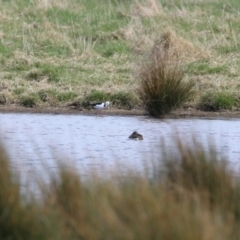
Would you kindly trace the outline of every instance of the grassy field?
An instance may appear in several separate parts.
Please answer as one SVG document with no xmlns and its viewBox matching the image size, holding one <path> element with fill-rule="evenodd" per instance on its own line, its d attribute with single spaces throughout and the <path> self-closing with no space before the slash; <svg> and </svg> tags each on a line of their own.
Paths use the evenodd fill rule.
<svg viewBox="0 0 240 240">
<path fill-rule="evenodd" d="M 163 239 L 174 240 L 238 240 L 240 236 L 240 179 L 233 176 L 226 160 L 221 159 L 212 151 L 206 155 L 206 149 L 196 143 L 195 147 L 189 148 L 179 143 L 176 149 L 179 153 L 177 158 L 169 152 L 165 152 L 164 164 L 160 164 L 157 154 L 152 160 L 155 164 L 151 170 L 153 173 L 152 177 L 134 175 L 134 173 L 124 174 L 120 172 L 100 178 L 90 174 L 82 180 L 77 172 L 63 165 L 59 167 L 58 173 L 53 176 L 49 174 L 50 180 L 47 185 L 42 184 L 41 178 L 37 179 L 41 195 L 36 197 L 33 192 L 26 191 L 23 193 L 19 179 L 10 166 L 10 161 L 6 152 L 1 145 L 0 150 L 0 238 L 10 240 L 64 239 L 73 240 L 79 239 L 92 240 L 106 239 L 127 240 Z M 159 153 L 166 151 L 162 148 L 158 149 Z M 29 182 L 33 184 L 35 180 L 31 178 Z"/>
<path fill-rule="evenodd" d="M 75 101 L 83 101 L 90 96 L 93 101 L 95 92 L 103 94 L 102 99 L 109 98 L 117 103 L 132 101 L 131 108 L 141 104 L 138 94 L 139 80 L 138 75 L 139 67 L 162 34 L 168 33 L 171 41 L 171 46 L 175 51 L 185 70 L 185 81 L 191 80 L 195 81 L 195 94 L 189 101 L 190 105 L 198 106 L 202 99 L 206 100 L 206 92 L 212 96 L 217 93 L 234 96 L 234 103 L 230 103 L 230 107 L 235 106 L 239 102 L 240 76 L 239 70 L 240 60 L 239 56 L 240 50 L 240 33 L 239 16 L 240 2 L 236 0 L 225 1 L 221 0 L 200 0 L 196 1 L 190 0 L 151 0 L 147 1 L 139 0 L 40 0 L 0 0 L 0 104 L 19 104 L 27 107 L 40 106 L 62 106 Z"/>
</svg>

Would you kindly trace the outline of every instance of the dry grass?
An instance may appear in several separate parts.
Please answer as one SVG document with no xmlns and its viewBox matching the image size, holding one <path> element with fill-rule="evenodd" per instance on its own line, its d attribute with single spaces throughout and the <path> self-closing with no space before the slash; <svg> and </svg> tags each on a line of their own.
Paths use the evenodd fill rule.
<svg viewBox="0 0 240 240">
<path fill-rule="evenodd" d="M 50 208 L 46 208 L 37 203 L 33 198 L 29 201 L 21 195 L 20 188 L 20 179 L 14 174 L 10 168 L 10 161 L 7 154 L 1 144 L 0 149 L 0 162 L 1 166 L 0 171 L 0 239 L 9 239 L 13 240 L 22 239 L 60 239 L 59 233 L 59 229 L 60 225 Z"/>
<path fill-rule="evenodd" d="M 173 110 L 180 106 L 185 102 L 190 99 L 193 93 L 194 82 L 190 81 L 188 82 L 184 81 L 184 73 L 180 65 L 178 58 L 178 54 L 180 54 L 179 48 L 172 47 L 172 35 L 168 32 L 163 34 L 158 42 L 156 42 L 152 50 L 145 63 L 140 67 L 139 74 L 141 81 L 139 92 L 140 98 L 142 100 L 146 110 L 153 116 L 158 117 L 168 113 Z"/>
<path fill-rule="evenodd" d="M 208 150 L 204 149 L 193 137 L 192 141 L 194 146 L 198 146 L 198 148 L 193 148 L 187 147 L 179 141 L 177 143 L 179 155 L 179 158 L 175 158 L 174 154 L 165 153 L 167 156 L 165 162 L 165 169 L 168 180 L 172 186 L 180 187 L 184 189 L 188 192 L 195 193 L 200 196 L 208 205 L 209 203 L 211 209 L 215 207 L 221 206 L 221 210 L 226 212 L 230 210 L 233 206 L 228 200 L 233 198 L 236 189 L 234 183 L 234 177 L 229 169 L 228 163 L 225 159 L 221 159 L 221 157 L 217 157 L 215 151 L 210 144 Z M 210 154 L 205 154 L 207 150 Z"/>
<path fill-rule="evenodd" d="M 161 11 L 161 7 L 162 8 L 160 3 L 154 0 L 150 0 L 146 1 L 146 4 L 143 4 L 137 1 L 132 6 L 132 10 L 131 15 L 135 16 L 146 17 L 151 17 L 157 15 L 159 15 Z"/>
<path fill-rule="evenodd" d="M 75 238 L 94 239 L 106 239 L 110 238 L 119 239 L 151 239 L 155 238 L 172 239 L 216 239 L 214 238 L 223 239 L 228 235 L 227 229 L 215 214 L 211 214 L 196 198 L 195 207 L 191 208 L 192 202 L 189 198 L 181 195 L 182 199 L 177 199 L 174 195 L 161 186 L 153 187 L 147 179 L 143 179 L 139 177 L 129 177 L 119 181 L 113 178 L 110 182 L 102 182 L 96 179 L 91 184 L 85 185 L 79 181 L 79 177 L 76 173 L 62 169 L 60 175 L 60 182 L 55 182 L 50 197 L 55 196 L 55 200 L 51 203 L 56 207 L 65 223 L 63 229 L 64 235 L 69 239 Z"/>
<path fill-rule="evenodd" d="M 136 67 L 144 54 L 148 53 L 164 32 L 169 32 L 173 54 L 177 54 L 183 64 L 190 70 L 186 72 L 186 79 L 193 79 L 196 83 L 196 94 L 191 103 L 197 103 L 204 90 L 221 90 L 233 92 L 237 92 L 239 88 L 239 60 L 238 56 L 239 48 L 238 8 L 239 4 L 237 0 L 230 0 L 227 4 L 221 0 L 217 1 L 200 1 L 196 2 L 188 0 L 180 1 L 174 0 L 170 2 L 153 0 L 125 1 L 102 1 L 97 4 L 92 0 L 88 1 L 84 0 L 80 3 L 74 0 L 39 0 L 29 1 L 20 0 L 5 2 L 1 5 L 0 24 L 1 29 L 0 36 L 1 41 L 0 46 L 1 53 L 0 64 L 2 70 L 0 74 L 1 83 L 5 84 L 7 88 L 0 92 L 6 99 L 6 104 L 18 103 L 22 95 L 36 96 L 36 105 L 45 107 L 53 104 L 61 106 L 66 104 L 50 97 L 44 103 L 36 94 L 40 91 L 53 91 L 61 93 L 73 91 L 80 99 L 93 90 L 105 90 L 114 94 L 119 91 L 130 92 L 136 96 L 139 81 L 134 74 Z M 28 73 L 36 70 L 41 72 L 47 67 L 56 69 L 59 82 L 49 82 L 47 77 L 38 82 L 27 80 Z M 21 88 L 25 90 L 20 94 L 16 94 Z"/>
<path fill-rule="evenodd" d="M 194 143 L 191 148 L 177 141 L 178 156 L 165 151 L 165 157 L 162 165 L 157 157 L 153 160 L 159 165 L 153 169 L 155 177 L 138 176 L 130 173 L 124 177 L 120 173 L 104 179 L 97 177 L 89 177 L 82 180 L 76 171 L 63 165 L 59 167 L 59 174 L 50 175 L 50 182 L 42 188 L 42 198 L 37 200 L 30 198 L 26 199 L 27 193 L 21 195 L 19 180 L 10 168 L 8 156 L 2 147 L 0 151 L 0 160 L 1 164 L 0 175 L 0 213 L 0 233 L 1 239 L 122 239 L 160 239 L 187 240 L 197 239 L 216 240 L 239 239 L 239 219 L 240 182 L 239 178 L 234 178 L 226 161 L 218 158 L 213 149 L 208 153 L 193 139 Z M 158 149 L 162 153 L 165 149 Z"/>
</svg>

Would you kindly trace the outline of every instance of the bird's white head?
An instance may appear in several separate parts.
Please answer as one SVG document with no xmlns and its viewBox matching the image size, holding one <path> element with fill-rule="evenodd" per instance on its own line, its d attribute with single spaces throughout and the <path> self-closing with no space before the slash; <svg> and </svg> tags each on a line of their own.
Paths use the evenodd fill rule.
<svg viewBox="0 0 240 240">
<path fill-rule="evenodd" d="M 105 101 L 104 107 L 108 108 L 107 107 L 111 104 L 110 103 L 108 100 L 106 103 Z"/>
</svg>

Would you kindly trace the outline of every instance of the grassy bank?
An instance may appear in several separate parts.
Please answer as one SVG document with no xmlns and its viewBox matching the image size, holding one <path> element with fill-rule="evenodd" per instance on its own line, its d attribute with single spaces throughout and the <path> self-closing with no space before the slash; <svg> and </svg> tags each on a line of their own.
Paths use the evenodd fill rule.
<svg viewBox="0 0 240 240">
<path fill-rule="evenodd" d="M 178 143 L 178 157 L 172 155 L 167 151 L 161 168 L 157 167 L 160 159 L 153 159 L 155 163 L 152 177 L 140 176 L 130 173 L 121 178 L 121 173 L 104 179 L 90 176 L 82 182 L 77 172 L 64 166 L 60 167 L 57 175 L 51 176 L 48 185 L 39 184 L 42 194 L 41 200 L 35 198 L 33 194 L 25 193 L 21 195 L 19 179 L 9 166 L 9 157 L 2 146 L 0 150 L 0 239 L 70 239 L 91 239 L 155 239 L 190 240 L 195 239 L 218 240 L 239 240 L 240 232 L 240 178 L 234 178 L 225 159 L 220 160 L 212 149 L 207 155 L 201 146 L 196 143 L 195 147 L 189 148 Z M 164 148 L 158 151 L 163 152 Z"/>
<path fill-rule="evenodd" d="M 208 92 L 216 94 L 223 92 L 234 96 L 234 103 L 226 108 L 231 108 L 239 104 L 238 96 L 239 86 L 239 45 L 240 39 L 239 12 L 240 4 L 238 0 L 231 0 L 227 2 L 222 0 L 212 1 L 170 0 L 172 1 L 142 0 L 135 1 L 103 0 L 98 1 L 92 0 L 46 0 L 17 0 L 15 1 L 1 1 L 0 10 L 0 69 L 0 104 L 18 104 L 27 107 L 63 106 L 70 102 L 83 101 L 96 90 L 101 92 L 117 102 L 116 106 L 124 107 L 126 102 L 131 101 L 131 108 L 141 105 L 137 91 L 139 86 L 138 67 L 152 47 L 163 33 L 170 32 L 172 47 L 177 50 L 178 55 L 185 70 L 185 81 L 193 80 L 195 84 L 195 93 L 188 103 L 197 106 L 205 105 L 203 93 Z M 122 100 L 122 94 L 132 95 Z"/>
</svg>

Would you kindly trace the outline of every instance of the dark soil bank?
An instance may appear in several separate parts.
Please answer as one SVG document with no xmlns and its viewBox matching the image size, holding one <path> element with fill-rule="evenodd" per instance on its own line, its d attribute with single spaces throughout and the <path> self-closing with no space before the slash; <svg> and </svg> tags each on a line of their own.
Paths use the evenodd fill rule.
<svg viewBox="0 0 240 240">
<path fill-rule="evenodd" d="M 5 105 L 0 107 L 0 112 L 3 113 L 40 113 L 45 114 L 43 113 L 50 114 L 78 114 L 95 115 L 97 111 L 93 110 L 77 109 L 72 109 L 68 107 L 56 107 L 58 108 L 53 107 L 43 108 L 39 107 L 27 108 L 21 107 L 17 105 Z M 190 108 L 183 108 L 173 111 L 163 117 L 166 118 L 240 118 L 240 109 L 230 110 L 225 110 L 213 112 L 201 111 L 194 108 L 188 107 Z M 125 110 L 119 109 L 108 109 L 102 112 L 105 115 L 119 115 L 126 116 L 130 115 L 141 116 L 147 116 L 148 114 L 142 109 Z"/>
</svg>

